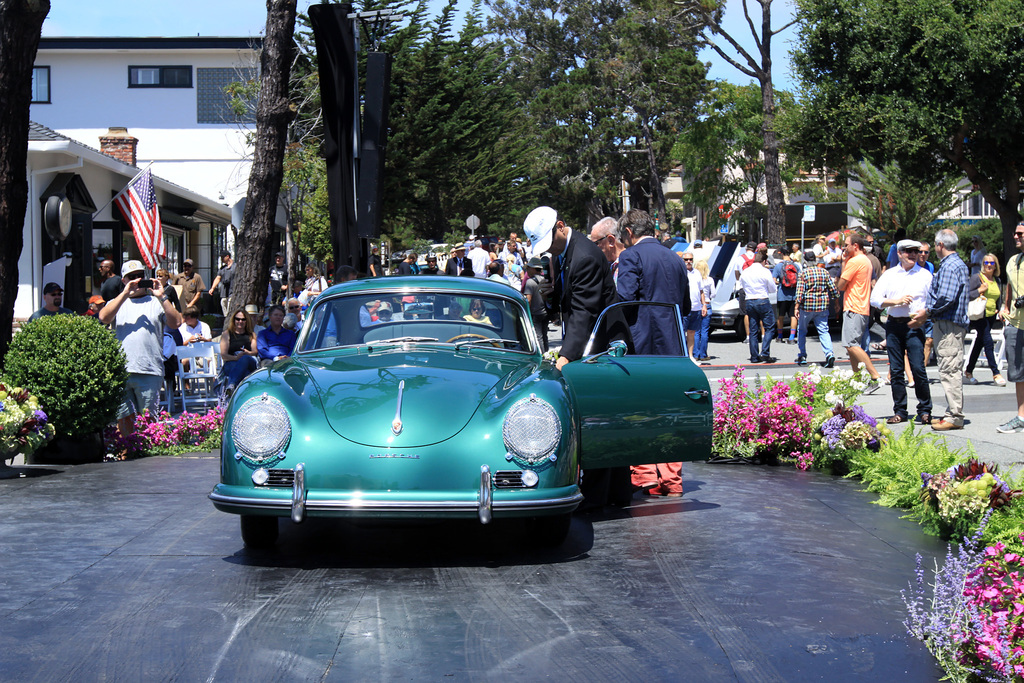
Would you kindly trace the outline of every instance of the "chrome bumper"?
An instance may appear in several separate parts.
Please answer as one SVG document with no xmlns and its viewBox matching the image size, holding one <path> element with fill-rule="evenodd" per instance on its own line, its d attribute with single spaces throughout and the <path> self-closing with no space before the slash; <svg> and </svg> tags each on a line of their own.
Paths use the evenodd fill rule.
<svg viewBox="0 0 1024 683">
<path fill-rule="evenodd" d="M 572 495 L 539 499 L 511 500 L 494 500 L 492 476 L 488 465 L 481 466 L 479 490 L 474 500 L 425 501 L 396 499 L 368 499 L 355 496 L 325 499 L 315 496 L 311 498 L 305 484 L 305 466 L 301 463 L 295 467 L 295 478 L 289 497 L 271 498 L 223 494 L 214 489 L 208 496 L 218 506 L 241 509 L 229 511 L 241 513 L 248 511 L 273 511 L 289 514 L 294 523 L 301 523 L 309 513 L 346 514 L 357 515 L 361 513 L 384 517 L 391 516 L 409 517 L 421 515 L 435 515 L 464 517 L 475 516 L 484 524 L 490 523 L 493 513 L 570 512 L 582 502 L 583 496 L 577 489 Z"/>
</svg>

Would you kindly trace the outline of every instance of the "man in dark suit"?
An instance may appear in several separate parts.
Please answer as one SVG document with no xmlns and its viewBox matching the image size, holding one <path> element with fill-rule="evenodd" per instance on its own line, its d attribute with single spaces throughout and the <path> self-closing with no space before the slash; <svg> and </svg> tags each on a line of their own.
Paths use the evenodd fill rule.
<svg viewBox="0 0 1024 683">
<path fill-rule="evenodd" d="M 614 300 L 615 292 L 608 261 L 598 246 L 591 242 L 587 236 L 571 229 L 557 216 L 557 212 L 549 207 L 539 207 L 530 213 L 524 223 L 524 229 L 532 244 L 535 256 L 547 252 L 551 254 L 558 266 L 554 270 L 554 295 L 560 302 L 563 325 L 563 337 L 557 365 L 559 369 L 569 362 L 580 359 L 599 315 Z"/>
<path fill-rule="evenodd" d="M 616 285 L 619 299 L 625 301 L 661 302 L 678 305 L 684 318 L 691 310 L 688 272 L 683 262 L 673 250 L 667 248 L 655 237 L 656 223 L 646 211 L 632 208 L 618 220 L 618 232 L 627 248 L 619 255 Z M 674 309 L 661 306 L 641 306 L 638 311 L 627 314 L 635 351 L 639 355 L 683 355 L 682 332 Z M 632 486 L 656 496 L 682 497 L 681 461 L 633 466 L 632 471 Z"/>
<path fill-rule="evenodd" d="M 655 237 L 656 224 L 648 213 L 638 209 L 631 209 L 618 220 L 619 233 L 628 248 L 620 254 L 616 288 L 619 298 L 624 301 L 644 301 L 677 304 L 684 319 L 691 309 L 688 275 L 684 264 L 674 251 L 665 248 Z M 663 355 L 682 356 L 683 351 L 676 314 L 671 308 L 660 307 L 641 307 L 635 318 L 629 320 L 635 353 L 639 355 Z"/>
<path fill-rule="evenodd" d="M 445 265 L 445 275 L 457 276 L 461 275 L 466 260 L 465 255 L 465 245 L 458 245 L 453 249 L 451 254 Z"/>
</svg>

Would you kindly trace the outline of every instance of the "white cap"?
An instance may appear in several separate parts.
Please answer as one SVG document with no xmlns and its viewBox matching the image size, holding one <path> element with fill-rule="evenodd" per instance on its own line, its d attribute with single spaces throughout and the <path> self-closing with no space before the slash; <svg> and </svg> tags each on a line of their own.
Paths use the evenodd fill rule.
<svg viewBox="0 0 1024 683">
<path fill-rule="evenodd" d="M 922 246 L 921 242 L 915 240 L 906 239 L 900 240 L 897 244 L 897 251 L 905 251 L 909 249 L 916 249 L 920 250 Z"/>
<path fill-rule="evenodd" d="M 544 206 L 535 209 L 528 215 L 523 224 L 524 231 L 531 242 L 534 254 L 541 254 L 549 250 L 552 242 L 553 234 L 553 229 L 557 220 L 557 212 L 552 208 Z"/>
<path fill-rule="evenodd" d="M 135 260 L 129 260 L 123 264 L 121 271 L 122 278 L 126 278 L 130 273 L 141 272 L 144 274 L 145 268 L 142 262 Z"/>
</svg>

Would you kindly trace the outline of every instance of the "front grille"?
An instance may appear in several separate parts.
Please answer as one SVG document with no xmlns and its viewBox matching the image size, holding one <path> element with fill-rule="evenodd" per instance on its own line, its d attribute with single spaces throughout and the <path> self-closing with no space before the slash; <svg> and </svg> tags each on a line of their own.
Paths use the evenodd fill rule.
<svg viewBox="0 0 1024 683">
<path fill-rule="evenodd" d="M 268 469 L 268 473 L 269 477 L 267 481 L 263 486 L 270 487 L 275 487 L 292 488 L 294 481 L 294 470 L 290 469 Z"/>
<path fill-rule="evenodd" d="M 493 478 L 493 483 L 495 488 L 521 488 L 524 486 L 522 480 L 522 470 L 510 470 L 508 471 L 496 471 Z"/>
</svg>

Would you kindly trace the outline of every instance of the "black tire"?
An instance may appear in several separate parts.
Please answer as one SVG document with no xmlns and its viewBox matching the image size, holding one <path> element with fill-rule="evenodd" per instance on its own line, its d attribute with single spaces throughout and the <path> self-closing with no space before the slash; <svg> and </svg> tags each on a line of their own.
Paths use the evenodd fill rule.
<svg viewBox="0 0 1024 683">
<path fill-rule="evenodd" d="M 737 341 L 746 341 L 747 335 L 743 316 L 737 316 L 732 329 Z"/>
<path fill-rule="evenodd" d="M 572 515 L 571 513 L 551 516 L 529 518 L 526 522 L 526 529 L 528 542 L 535 547 L 548 548 L 556 548 L 562 545 L 568 535 L 571 525 Z"/>
<path fill-rule="evenodd" d="M 273 547 L 276 543 L 278 536 L 278 518 L 274 516 L 264 516 L 242 515 L 240 519 L 240 525 L 242 540 L 247 548 L 264 549 Z"/>
</svg>

